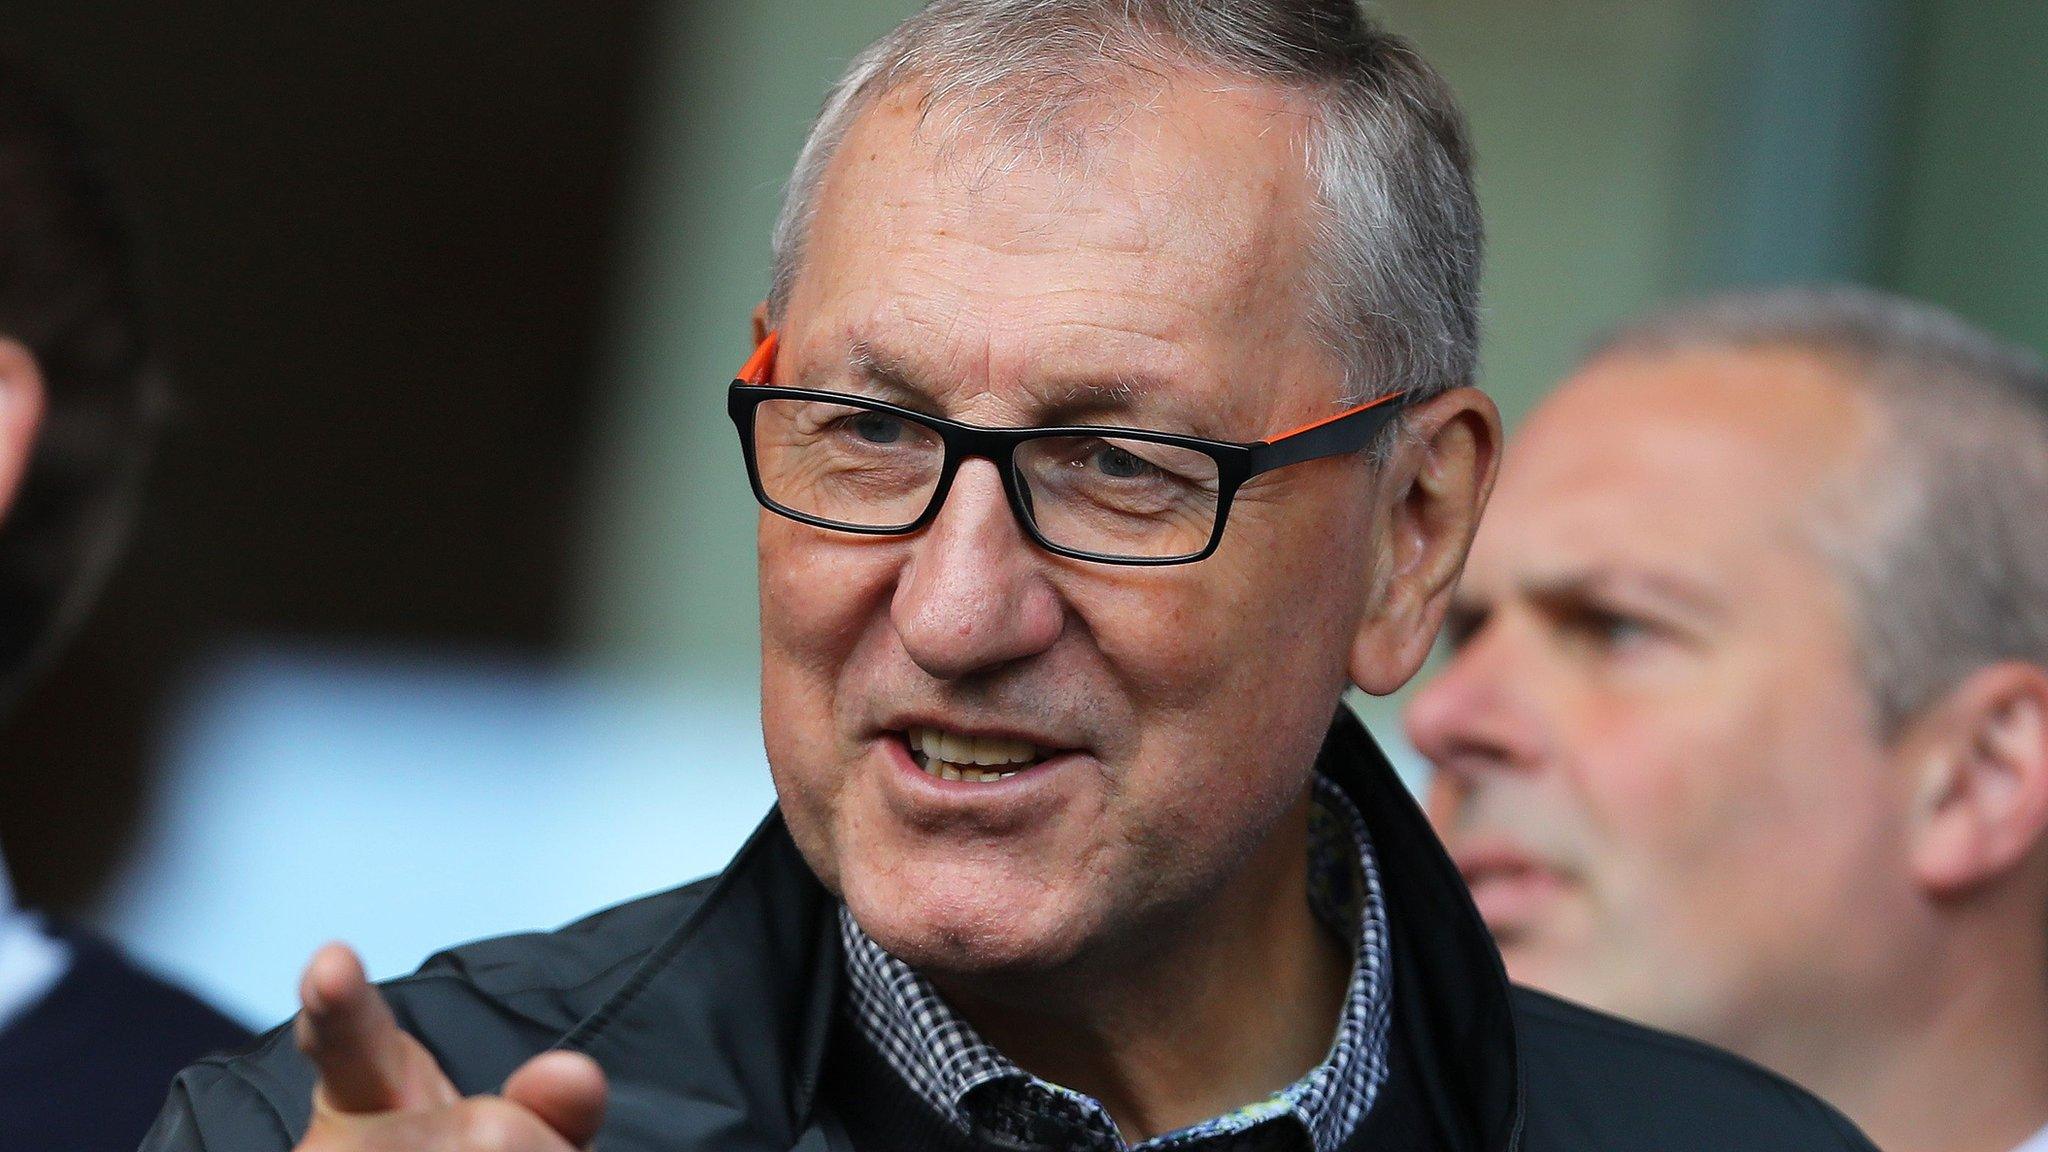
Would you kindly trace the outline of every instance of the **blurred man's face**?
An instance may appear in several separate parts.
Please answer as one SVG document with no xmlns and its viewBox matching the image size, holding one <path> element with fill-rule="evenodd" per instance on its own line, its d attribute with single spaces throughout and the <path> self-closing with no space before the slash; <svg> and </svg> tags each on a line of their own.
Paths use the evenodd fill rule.
<svg viewBox="0 0 2048 1152">
<path fill-rule="evenodd" d="M 1881 945 L 1910 897 L 1900 830 L 1906 798 L 1887 766 L 1858 666 L 1846 593 L 1814 544 L 1817 503 L 1863 453 L 1875 421 L 1861 397 L 1817 361 L 1787 351 L 1606 358 L 1590 365 L 1540 408 L 1513 444 L 1446 627 L 1452 657 L 1406 715 L 1413 741 L 1437 766 L 1428 803 L 1516 979 L 1655 1024 L 1731 1044 L 1804 1001 L 1856 994 L 1858 969 L 1901 951 Z"/>
<path fill-rule="evenodd" d="M 912 537 L 861 538 L 764 515 L 759 526 L 766 739 L 782 807 L 805 856 L 875 938 L 905 960 L 941 974 L 1036 969 L 1143 952 L 1160 924 L 1258 871 L 1302 866 L 1277 848 L 1345 679 L 1346 654 L 1363 612 L 1374 501 L 1369 462 L 1358 456 L 1315 461 L 1261 477 L 1237 496 L 1219 552 L 1198 564 L 1146 569 L 1057 558 L 1035 547 L 1013 518 L 992 464 L 966 461 L 936 522 Z M 1285 98 L 1243 83 L 1172 83 L 1077 163 L 1053 165 L 990 147 L 934 118 L 920 134 L 914 93 L 885 99 L 858 121 L 828 177 L 801 274 L 788 304 L 775 383 L 873 395 L 979 425 L 1118 424 L 1249 442 L 1340 410 L 1340 369 L 1305 328 L 1303 260 L 1311 192 L 1296 152 L 1302 119 Z M 947 779 L 922 767 L 911 740 L 951 761 L 980 751 L 1024 756 L 1022 770 L 995 780 Z"/>
</svg>

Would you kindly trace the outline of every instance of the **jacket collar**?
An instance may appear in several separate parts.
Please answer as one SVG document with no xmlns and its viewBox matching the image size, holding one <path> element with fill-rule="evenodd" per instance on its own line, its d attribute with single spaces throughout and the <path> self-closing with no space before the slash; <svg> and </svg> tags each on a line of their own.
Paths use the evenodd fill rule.
<svg viewBox="0 0 2048 1152">
<path fill-rule="evenodd" d="M 610 1090 L 604 1138 L 607 1152 L 749 1152 L 825 1146 L 810 1122 L 828 1031 L 838 998 L 841 968 L 836 931 L 836 903 L 805 864 L 777 810 L 762 823 L 700 904 L 604 1004 L 558 1043 L 591 1054 L 607 1072 Z"/>
<path fill-rule="evenodd" d="M 1367 730 L 1347 709 L 1339 709 L 1317 767 L 1347 792 L 1365 816 L 1379 857 L 1394 961 L 1392 1043 L 1405 1048 L 1416 1083 L 1410 1086 L 1431 1119 L 1435 1140 L 1459 1152 L 1512 1152 L 1519 1147 L 1524 1114 L 1523 1078 L 1505 967 L 1464 882 L 1416 802 Z"/>
<path fill-rule="evenodd" d="M 613 1152 L 821 1150 L 829 1146 L 815 1092 L 842 982 L 835 901 L 810 872 L 777 811 L 764 821 L 702 902 L 607 1001 L 560 1042 L 596 1057 L 612 1080 L 604 1147 Z M 1339 710 L 1318 765 L 1363 812 L 1379 855 L 1394 955 L 1392 1042 L 1403 1046 L 1416 1083 L 1388 1089 L 1412 1092 L 1437 1139 L 1462 1152 L 1512 1152 L 1518 1146 L 1523 1112 L 1521 1076 L 1505 972 L 1461 879 L 1415 803 L 1365 729 L 1347 710 Z"/>
</svg>

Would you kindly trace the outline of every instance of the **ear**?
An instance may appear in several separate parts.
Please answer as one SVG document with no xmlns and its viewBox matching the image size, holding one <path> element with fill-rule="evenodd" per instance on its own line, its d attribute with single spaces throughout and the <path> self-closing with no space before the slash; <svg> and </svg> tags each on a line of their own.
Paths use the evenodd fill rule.
<svg viewBox="0 0 2048 1152">
<path fill-rule="evenodd" d="M 1922 888 L 1936 896 L 1964 895 L 2004 878 L 2036 854 L 2048 830 L 2048 669 L 2010 661 L 1979 670 L 1915 721 L 1897 743 L 1913 789 L 1910 816 L 1911 863 Z"/>
<path fill-rule="evenodd" d="M 756 306 L 752 314 L 752 347 L 758 348 L 761 343 L 766 339 L 768 332 L 768 303 L 764 300 Z"/>
<path fill-rule="evenodd" d="M 1439 395 L 1410 411 L 1404 418 L 1380 481 L 1386 514 L 1366 612 L 1352 643 L 1349 670 L 1353 684 L 1370 693 L 1383 695 L 1394 691 L 1414 675 L 1430 652 L 1498 471 L 1502 435 L 1500 415 L 1490 396 L 1466 386 Z"/>
<path fill-rule="evenodd" d="M 36 360 L 27 347 L 16 340 L 0 337 L 0 519 L 11 510 L 31 459 L 46 407 L 45 383 Z"/>
</svg>

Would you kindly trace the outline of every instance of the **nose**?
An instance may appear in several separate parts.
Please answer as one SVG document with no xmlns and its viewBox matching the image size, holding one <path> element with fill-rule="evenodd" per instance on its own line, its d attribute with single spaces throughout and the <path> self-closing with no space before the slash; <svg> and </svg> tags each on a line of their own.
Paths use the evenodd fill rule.
<svg viewBox="0 0 2048 1152">
<path fill-rule="evenodd" d="M 1409 702 L 1402 717 L 1410 741 L 1434 766 L 1427 806 L 1438 820 L 1453 815 L 1464 797 L 1492 773 L 1529 770 L 1540 763 L 1544 738 L 1541 710 L 1529 690 L 1545 672 L 1533 666 L 1508 630 L 1496 621 L 1473 633 Z"/>
<path fill-rule="evenodd" d="M 891 620 L 908 655 L 923 670 L 941 681 L 967 678 L 1043 652 L 1057 640 L 1064 626 L 1064 611 L 1058 593 L 1044 578 L 1044 554 L 1024 534 L 1009 505 L 998 472 L 990 461 L 965 460 L 937 517 L 910 545 L 910 557 L 891 604 Z"/>
</svg>

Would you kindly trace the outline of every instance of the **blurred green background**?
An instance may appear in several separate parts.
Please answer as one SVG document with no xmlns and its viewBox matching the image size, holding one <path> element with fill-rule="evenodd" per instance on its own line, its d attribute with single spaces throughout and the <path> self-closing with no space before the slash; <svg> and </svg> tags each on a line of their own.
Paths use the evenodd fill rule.
<svg viewBox="0 0 2048 1152">
<path fill-rule="evenodd" d="M 2037 0 L 1774 0 L 1736 5 L 1693 0 L 1387 0 L 1374 6 L 1390 27 L 1411 37 L 1462 94 L 1476 136 L 1489 241 L 1482 381 L 1513 421 L 1569 367 L 1578 349 L 1605 327 L 1661 300 L 1740 283 L 1853 279 L 1928 297 L 2014 338 L 2048 345 L 2048 130 L 2043 127 L 2048 7 Z M 755 664 L 751 506 L 717 396 L 747 351 L 747 315 L 766 285 L 767 236 L 787 170 L 825 87 L 854 52 L 916 7 L 904 0 L 755 0 L 745 4 L 673 5 L 651 100 L 628 247 L 633 265 L 616 332 L 604 463 L 578 633 L 594 658 L 681 681 L 750 674 Z"/>
</svg>

